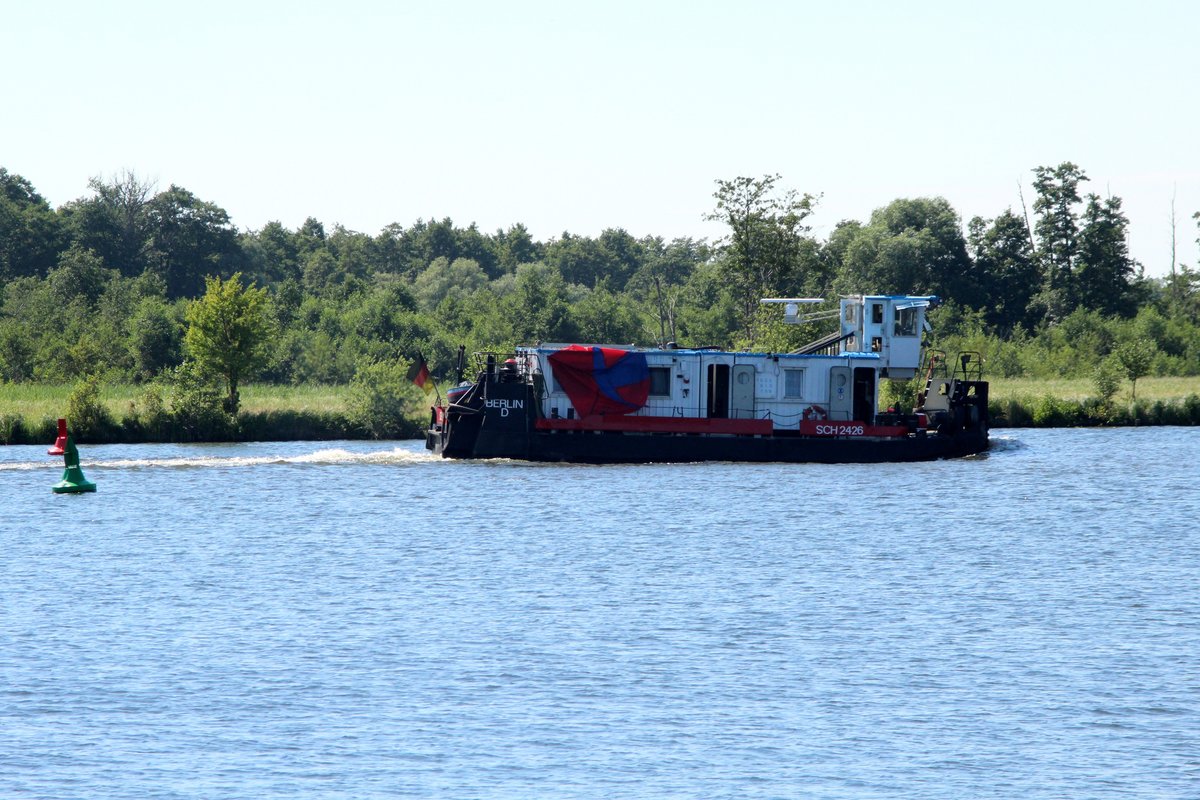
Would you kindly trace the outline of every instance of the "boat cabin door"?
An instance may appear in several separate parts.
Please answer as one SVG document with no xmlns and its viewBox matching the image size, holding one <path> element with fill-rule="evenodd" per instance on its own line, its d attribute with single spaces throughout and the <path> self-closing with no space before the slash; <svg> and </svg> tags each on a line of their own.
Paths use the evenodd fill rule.
<svg viewBox="0 0 1200 800">
<path fill-rule="evenodd" d="M 869 424 L 874 423 L 876 395 L 876 381 L 874 368 L 854 368 L 854 384 L 853 419 L 857 421 L 863 421 Z"/>
<path fill-rule="evenodd" d="M 737 419 L 753 419 L 755 415 L 755 393 L 756 371 L 754 365 L 733 365 L 732 372 L 730 410 L 730 417 Z"/>
<path fill-rule="evenodd" d="M 709 364 L 707 371 L 707 417 L 712 418 L 728 418 L 730 405 L 730 367 L 725 364 Z"/>
<path fill-rule="evenodd" d="M 846 421 L 852 420 L 853 400 L 853 389 L 851 383 L 851 370 L 847 367 L 832 367 L 830 371 L 830 389 L 829 406 L 831 420 Z"/>
</svg>

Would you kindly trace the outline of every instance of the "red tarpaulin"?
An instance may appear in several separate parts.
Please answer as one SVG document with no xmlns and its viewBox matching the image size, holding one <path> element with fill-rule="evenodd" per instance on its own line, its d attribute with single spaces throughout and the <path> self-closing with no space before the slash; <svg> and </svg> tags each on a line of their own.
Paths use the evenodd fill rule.
<svg viewBox="0 0 1200 800">
<path fill-rule="evenodd" d="M 649 393 L 649 371 L 644 353 L 610 348 L 571 345 L 550 355 L 549 360 L 557 382 L 567 394 L 579 416 L 614 414 L 626 414 L 644 407 Z"/>
</svg>

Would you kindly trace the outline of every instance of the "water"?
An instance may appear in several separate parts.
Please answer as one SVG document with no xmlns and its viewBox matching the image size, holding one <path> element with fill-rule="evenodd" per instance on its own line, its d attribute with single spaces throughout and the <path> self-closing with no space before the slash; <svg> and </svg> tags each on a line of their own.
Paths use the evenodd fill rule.
<svg viewBox="0 0 1200 800">
<path fill-rule="evenodd" d="M 416 442 L 84 447 L 80 455 L 96 495 L 52 495 L 63 468 L 41 448 L 0 448 L 0 796 L 7 798 L 531 798 L 1107 798 L 1200 796 L 1200 498 L 1196 485 L 1200 429 L 1001 431 L 985 457 L 920 465 L 658 465 L 605 467 L 449 462 L 428 458 Z"/>
</svg>

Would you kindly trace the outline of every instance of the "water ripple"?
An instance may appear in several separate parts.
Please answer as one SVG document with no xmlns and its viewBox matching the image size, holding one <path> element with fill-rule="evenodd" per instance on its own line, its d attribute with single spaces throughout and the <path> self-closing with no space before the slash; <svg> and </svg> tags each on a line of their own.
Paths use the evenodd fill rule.
<svg viewBox="0 0 1200 800">
<path fill-rule="evenodd" d="M 0 450 L 0 565 L 0 797 L 205 797 L 729 797 L 928 798 L 1191 797 L 1200 774 L 1200 699 L 1199 501 L 1190 470 L 1200 449 L 1196 430 L 1004 431 L 986 458 L 907 465 L 643 465 L 600 467 L 430 460 L 417 442 L 84 447 L 84 463 L 100 493 L 68 500 L 48 492 L 62 465 L 35 448 Z"/>
</svg>

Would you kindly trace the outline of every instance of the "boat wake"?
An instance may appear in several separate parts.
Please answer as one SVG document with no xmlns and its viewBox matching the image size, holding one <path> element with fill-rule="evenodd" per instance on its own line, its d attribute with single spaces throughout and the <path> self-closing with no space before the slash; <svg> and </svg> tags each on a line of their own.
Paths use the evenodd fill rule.
<svg viewBox="0 0 1200 800">
<path fill-rule="evenodd" d="M 185 456 L 158 458 L 147 458 L 80 460 L 83 469 L 143 469 L 164 468 L 169 469 L 238 468 L 283 465 L 312 465 L 317 466 L 373 464 L 382 465 L 410 465 L 443 461 L 440 457 L 425 451 L 416 452 L 400 448 L 380 451 L 356 452 L 335 448 L 294 455 L 236 456 Z M 50 458 L 42 461 L 0 463 L 0 472 L 61 468 L 61 460 Z"/>
<path fill-rule="evenodd" d="M 989 439 L 988 453 L 997 453 L 1010 452 L 1023 449 L 1027 446 L 1024 442 L 1017 438 L 1015 434 L 1008 434 L 997 436 L 994 428 Z"/>
</svg>

